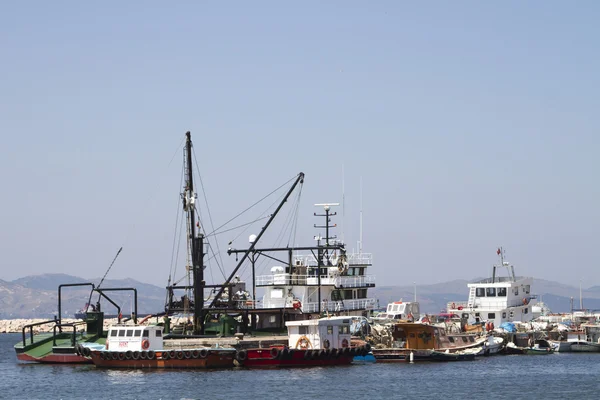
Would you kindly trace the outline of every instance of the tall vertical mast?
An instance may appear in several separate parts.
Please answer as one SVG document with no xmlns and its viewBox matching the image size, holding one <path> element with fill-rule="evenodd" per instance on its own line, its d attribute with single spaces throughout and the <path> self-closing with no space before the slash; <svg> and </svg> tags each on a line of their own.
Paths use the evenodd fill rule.
<svg viewBox="0 0 600 400">
<path fill-rule="evenodd" d="M 192 267 L 192 280 L 191 285 L 193 288 L 194 312 L 194 329 L 195 333 L 203 333 L 203 313 L 204 297 L 203 258 L 204 254 L 203 245 L 203 234 L 196 235 L 195 196 L 193 181 L 192 150 L 191 134 L 188 130 L 186 133 L 186 147 L 185 151 L 186 157 L 186 167 L 187 171 L 185 192 L 184 195 L 184 210 L 188 212 L 188 240 L 190 248 Z"/>
</svg>

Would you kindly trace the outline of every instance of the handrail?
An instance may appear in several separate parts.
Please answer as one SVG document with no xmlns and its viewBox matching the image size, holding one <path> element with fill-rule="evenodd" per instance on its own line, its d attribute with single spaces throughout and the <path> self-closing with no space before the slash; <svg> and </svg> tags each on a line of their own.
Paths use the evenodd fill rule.
<svg viewBox="0 0 600 400">
<path fill-rule="evenodd" d="M 29 344 L 33 344 L 33 327 L 50 323 L 56 323 L 58 319 L 54 318 L 56 319 L 33 323 L 26 325 L 22 328 L 22 332 L 23 346 L 26 346 L 26 340 L 25 331 L 28 327 L 30 330 L 30 335 L 31 343 Z"/>
<path fill-rule="evenodd" d="M 85 322 L 63 323 L 57 322 L 60 320 L 56 319 L 49 320 L 33 323 L 26 325 L 22 328 L 22 336 L 23 346 L 27 346 L 26 335 L 25 330 L 29 328 L 30 341 L 30 345 L 34 343 L 33 338 L 33 327 L 47 324 L 54 323 L 53 330 L 53 344 L 56 345 L 56 328 L 60 329 L 64 327 L 72 326 L 75 330 L 72 343 L 75 344 L 76 332 L 76 326 L 85 324 Z M 61 333 L 62 331 L 58 332 Z"/>
</svg>

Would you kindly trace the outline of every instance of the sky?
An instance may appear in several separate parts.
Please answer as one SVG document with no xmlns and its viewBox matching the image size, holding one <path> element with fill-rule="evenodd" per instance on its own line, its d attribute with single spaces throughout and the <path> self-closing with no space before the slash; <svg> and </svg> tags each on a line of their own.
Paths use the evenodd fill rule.
<svg viewBox="0 0 600 400">
<path fill-rule="evenodd" d="M 181 175 L 181 151 L 185 132 L 190 130 L 214 226 L 222 223 L 302 171 L 306 176 L 300 200 L 298 244 L 313 245 L 315 203 L 345 201 L 334 219 L 350 249 L 357 247 L 362 192 L 363 250 L 373 254 L 373 273 L 379 286 L 425 284 L 489 276 L 500 245 L 519 274 L 587 287 L 600 284 L 599 263 L 596 252 L 600 235 L 599 145 L 600 5 L 594 1 L 419 2 L 387 1 L 225 2 L 5 2 L 0 5 L 0 133 L 1 137 L 0 178 L 0 279 L 7 280 L 44 273 L 64 273 L 91 279 L 103 276 L 121 245 L 124 249 L 109 272 L 109 278 L 132 278 L 164 287 L 170 270 Z M 224 269 L 231 272 L 236 259 L 223 255 Z M 246 245 L 249 231 L 235 240 L 238 249 Z M 221 235 L 221 251 L 234 236 Z"/>
</svg>

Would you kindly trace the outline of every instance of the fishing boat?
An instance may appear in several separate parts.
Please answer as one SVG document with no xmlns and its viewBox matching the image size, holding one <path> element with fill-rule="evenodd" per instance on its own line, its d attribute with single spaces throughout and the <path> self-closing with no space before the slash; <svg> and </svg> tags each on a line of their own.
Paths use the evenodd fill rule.
<svg viewBox="0 0 600 400">
<path fill-rule="evenodd" d="M 385 348 L 373 347 L 372 352 L 378 362 L 406 361 L 410 360 L 419 361 L 440 361 L 444 356 L 438 357 L 438 353 L 456 353 L 469 354 L 466 358 L 454 357 L 458 360 L 470 358 L 470 354 L 478 354 L 482 351 L 484 343 L 489 339 L 478 334 L 448 332 L 444 326 L 422 323 L 398 322 L 390 326 L 391 330 L 389 334 L 392 338 L 392 342 Z"/>
<path fill-rule="evenodd" d="M 299 198 L 305 175 L 300 173 L 290 181 L 291 185 L 280 198 L 274 210 L 269 212 L 267 217 L 254 218 L 254 222 L 265 220 L 259 232 L 248 236 L 248 246 L 236 247 L 236 237 L 228 243 L 227 254 L 235 257 L 236 265 L 222 283 L 207 284 L 204 269 L 209 265 L 204 260 L 207 249 L 217 249 L 218 245 L 207 243 L 222 232 L 230 232 L 227 223 L 207 234 L 204 230 L 209 226 L 196 218 L 199 213 L 194 183 L 193 150 L 190 133 L 187 132 L 184 153 L 184 189 L 181 195 L 185 221 L 180 226 L 185 227 L 188 253 L 184 277 L 171 275 L 167 289 L 167 301 L 165 307 L 165 333 L 167 338 L 180 337 L 188 335 L 209 335 L 230 336 L 255 332 L 285 332 L 287 321 L 317 319 L 326 314 L 348 316 L 366 316 L 376 303 L 376 299 L 369 296 L 368 290 L 374 287 L 374 277 L 368 272 L 372 264 L 372 254 L 363 253 L 361 244 L 358 252 L 347 252 L 345 243 L 332 234 L 335 225 L 330 222 L 336 214 L 333 210 L 339 203 L 319 203 L 315 205 L 324 211 L 314 215 L 323 219 L 324 224 L 314 226 L 325 231 L 315 237 L 317 244 L 310 246 L 262 246 L 263 236 L 286 203 L 293 208 L 288 215 L 298 216 Z M 190 315 L 191 326 L 170 326 L 171 315 Z M 292 237 L 297 221 L 289 222 L 285 228 L 291 231 L 286 235 Z M 251 276 L 248 286 L 241 276 L 244 272 Z M 251 223 L 243 223 L 244 229 L 251 229 Z M 297 191 L 296 200 L 288 202 Z M 230 222 L 244 214 L 247 210 L 233 218 Z M 208 258 L 214 263 L 216 256 Z M 266 269 L 271 273 L 261 274 Z M 259 291 L 264 292 L 261 299 Z"/>
<path fill-rule="evenodd" d="M 102 281 L 97 287 L 92 283 L 83 283 L 63 284 L 58 286 L 58 316 L 53 319 L 29 324 L 22 328 L 22 340 L 14 345 L 17 359 L 21 361 L 44 363 L 91 363 L 89 359 L 77 353 L 76 348 L 80 343 L 87 343 L 90 347 L 99 346 L 104 346 L 107 333 L 104 329 L 105 314 L 101 309 L 101 299 L 105 300 L 116 308 L 119 321 L 121 320 L 121 308 L 117 301 L 110 297 L 111 292 L 129 291 L 133 292 L 134 304 L 134 312 L 132 316 L 133 321 L 137 321 L 137 290 L 133 288 L 101 288 Z M 65 322 L 62 318 L 62 309 L 63 289 L 81 288 L 82 287 L 90 288 L 88 299 L 98 293 L 98 302 L 92 307 L 86 309 L 85 317 L 82 321 L 72 322 Z M 42 326 L 49 329 L 49 333 L 36 333 Z"/>
<path fill-rule="evenodd" d="M 531 288 L 534 279 L 527 277 L 519 277 L 515 275 L 514 266 L 505 260 L 504 248 L 500 247 L 496 252 L 500 259 L 500 263 L 493 265 L 492 277 L 468 284 L 469 296 L 467 301 L 452 301 L 447 303 L 447 312 L 460 314 L 469 324 L 474 325 L 484 323 L 499 327 L 502 323 L 516 321 L 528 322 L 540 315 L 533 311 L 539 311 L 540 307 L 535 307 L 537 303 L 537 296 L 532 293 Z M 499 276 L 499 269 L 506 269 L 509 276 Z"/>
<path fill-rule="evenodd" d="M 355 356 L 366 357 L 371 347 L 367 345 L 357 347 L 352 345 L 350 330 L 350 318 L 342 316 L 309 320 L 291 321 L 286 322 L 289 337 L 287 346 L 273 346 L 266 348 L 252 348 L 238 350 L 237 359 L 242 366 L 251 368 L 262 367 L 299 367 L 318 366 L 347 365 L 352 363 Z"/>
<path fill-rule="evenodd" d="M 96 367 L 107 368 L 162 369 L 185 368 L 222 368 L 233 367 L 236 352 L 235 348 L 215 347 L 165 348 L 163 340 L 163 328 L 159 326 L 114 325 L 110 327 L 105 349 L 92 348 L 83 344 L 77 345 L 77 352 L 90 359 Z"/>
</svg>

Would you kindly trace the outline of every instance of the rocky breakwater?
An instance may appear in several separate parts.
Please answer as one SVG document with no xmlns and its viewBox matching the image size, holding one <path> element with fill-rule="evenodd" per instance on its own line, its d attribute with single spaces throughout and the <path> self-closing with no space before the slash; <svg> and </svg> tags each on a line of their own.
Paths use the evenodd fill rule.
<svg viewBox="0 0 600 400">
<path fill-rule="evenodd" d="M 42 319 L 11 319 L 9 320 L 0 320 L 0 333 L 21 333 L 23 328 L 27 325 L 42 322 L 48 320 Z M 54 324 L 50 322 L 46 324 L 35 326 L 33 327 L 34 333 L 52 332 Z M 63 319 L 61 323 L 82 323 L 78 327 L 78 331 L 84 330 L 85 326 L 80 319 Z M 104 320 L 104 329 L 107 330 L 109 325 L 117 323 L 117 319 Z"/>
</svg>

